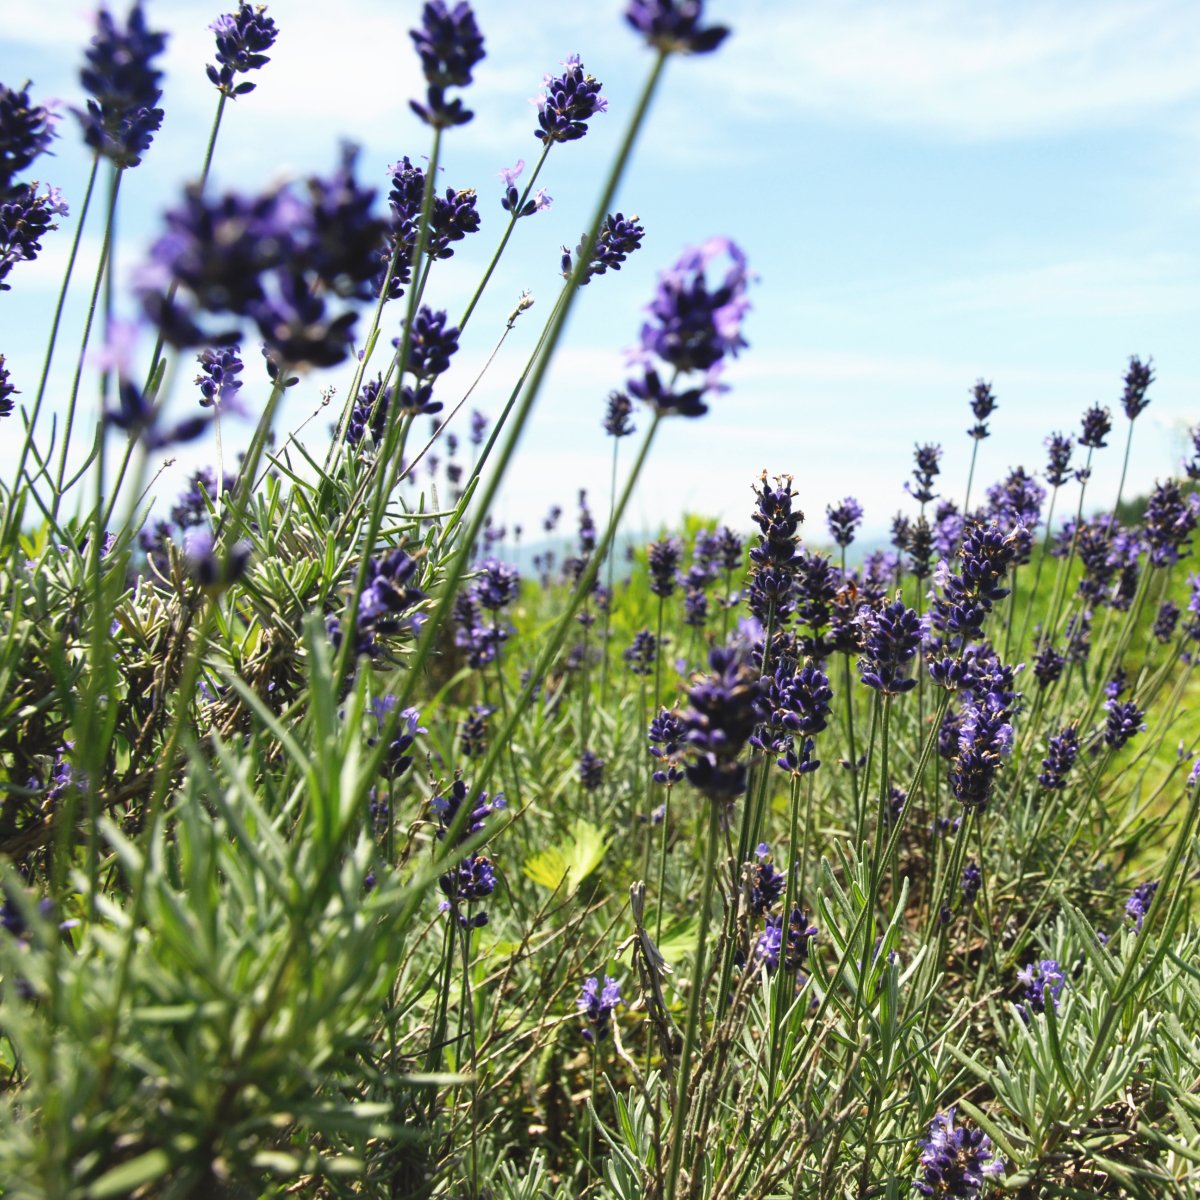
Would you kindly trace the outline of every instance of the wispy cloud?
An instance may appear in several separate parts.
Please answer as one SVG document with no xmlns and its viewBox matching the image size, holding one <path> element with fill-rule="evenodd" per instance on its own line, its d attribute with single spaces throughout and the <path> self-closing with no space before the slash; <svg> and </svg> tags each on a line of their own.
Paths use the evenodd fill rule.
<svg viewBox="0 0 1200 1200">
<path fill-rule="evenodd" d="M 1137 121 L 1150 111 L 1198 98 L 1200 90 L 1195 64 L 1200 53 L 1200 7 L 1185 0 L 1058 0 L 1051 2 L 988 0 L 967 5 L 955 0 L 912 0 L 902 5 L 879 0 L 817 0 L 796 7 L 784 0 L 771 0 L 771 19 L 747 22 L 713 66 L 721 81 L 713 92 L 756 117 L 815 114 L 837 123 L 866 121 L 966 139 L 994 139 Z"/>
</svg>

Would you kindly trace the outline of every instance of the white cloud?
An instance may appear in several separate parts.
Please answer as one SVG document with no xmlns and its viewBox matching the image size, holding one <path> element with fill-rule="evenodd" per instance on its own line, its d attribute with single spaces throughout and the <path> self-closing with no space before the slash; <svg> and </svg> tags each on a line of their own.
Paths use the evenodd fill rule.
<svg viewBox="0 0 1200 1200">
<path fill-rule="evenodd" d="M 1059 0 L 1055 3 L 1003 0 L 964 4 L 959 0 L 911 0 L 901 5 L 878 0 L 817 0 L 796 6 L 777 0 L 759 11 L 759 19 L 743 22 L 713 65 L 713 94 L 734 102 L 745 113 L 786 119 L 805 111 L 838 122 L 865 121 L 969 139 L 1003 138 L 1138 120 L 1149 111 L 1197 99 L 1200 89 L 1195 63 L 1200 52 L 1200 7 L 1178 0 Z"/>
</svg>

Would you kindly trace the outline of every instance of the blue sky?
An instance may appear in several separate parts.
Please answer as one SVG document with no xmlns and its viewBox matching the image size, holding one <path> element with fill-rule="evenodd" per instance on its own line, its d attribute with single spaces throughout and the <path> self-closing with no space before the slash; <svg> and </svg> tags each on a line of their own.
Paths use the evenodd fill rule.
<svg viewBox="0 0 1200 1200">
<path fill-rule="evenodd" d="M 646 224 L 645 246 L 620 275 L 598 279 L 581 297 L 502 500 L 500 518 L 532 525 L 552 501 L 571 508 L 579 485 L 606 507 L 610 449 L 598 427 L 607 391 L 618 385 L 656 274 L 688 244 L 722 233 L 741 243 L 757 276 L 744 353 L 707 418 L 664 426 L 628 523 L 641 529 L 693 509 L 745 528 L 753 481 L 761 471 L 792 474 L 814 538 L 823 538 L 823 507 L 849 493 L 861 498 L 874 531 L 910 504 L 902 490 L 915 441 L 944 443 L 945 492 L 961 500 L 970 453 L 968 392 L 978 376 L 991 380 L 999 402 L 976 478 L 988 483 L 1018 463 L 1040 471 L 1046 433 L 1073 429 L 1090 403 L 1117 405 L 1128 355 L 1154 356 L 1158 379 L 1135 435 L 1130 486 L 1142 489 L 1176 469 L 1182 425 L 1200 420 L 1200 73 L 1200 7 L 1189 0 L 984 0 L 829 0 L 710 4 L 709 13 L 735 32 L 715 55 L 672 60 L 617 203 Z M 623 24 L 620 3 L 578 5 L 482 0 L 474 5 L 489 49 L 468 99 L 477 119 L 447 137 L 444 183 L 479 190 L 484 229 L 432 278 L 432 303 L 460 313 L 502 230 L 499 168 L 538 156 L 530 98 L 570 52 L 604 83 L 610 106 L 583 141 L 554 148 L 542 179 L 556 204 L 522 224 L 464 340 L 460 369 L 443 384 L 449 402 L 481 366 L 522 288 L 538 299 L 475 394 L 494 413 L 523 363 L 558 287 L 559 246 L 577 241 L 652 56 Z M 268 6 L 282 32 L 257 90 L 229 107 L 215 157 L 214 187 L 256 189 L 281 176 L 328 170 L 343 136 L 362 144 L 361 167 L 386 189 L 386 163 L 427 153 L 428 135 L 406 109 L 420 82 L 406 32 L 420 6 L 391 0 L 350 0 L 342 6 L 286 0 Z M 170 31 L 163 131 L 123 186 L 117 279 L 125 281 L 183 181 L 196 172 L 217 96 L 204 76 L 218 4 L 150 0 L 150 23 Z M 91 18 L 78 0 L 49 0 L 8 12 L 0 40 L 0 79 L 13 87 L 32 77 L 35 95 L 79 103 L 77 73 Z M 18 387 L 33 394 L 43 337 L 72 229 L 49 236 L 43 261 L 17 269 L 0 301 L 1 344 Z M 87 165 L 72 118 L 64 117 L 55 156 L 37 169 L 77 204 Z M 1093 496 L 1112 499 L 1124 437 L 1123 419 L 1097 463 Z M 282 416 L 285 433 L 315 410 L 321 385 L 349 379 L 305 379 Z M 307 428 L 320 444 L 334 406 Z M 62 395 L 70 354 L 62 353 L 53 393 Z M 63 347 L 76 340 L 81 314 L 70 312 Z M 187 364 L 181 366 L 177 403 L 189 405 Z M 12 437 L 0 444 L 0 469 L 13 467 Z M 94 259 L 97 221 L 83 243 Z"/>
</svg>

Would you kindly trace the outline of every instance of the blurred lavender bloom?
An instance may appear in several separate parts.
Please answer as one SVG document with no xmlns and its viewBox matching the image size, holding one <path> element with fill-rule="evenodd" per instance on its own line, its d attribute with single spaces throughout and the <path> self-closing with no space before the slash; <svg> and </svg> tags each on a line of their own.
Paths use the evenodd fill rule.
<svg viewBox="0 0 1200 1200">
<path fill-rule="evenodd" d="M 473 115 L 458 98 L 447 100 L 445 88 L 468 86 L 472 80 L 471 71 L 484 56 L 484 42 L 471 7 L 463 0 L 451 9 L 441 0 L 430 0 L 424 5 L 421 27 L 409 33 L 419 56 L 428 87 L 426 103 L 410 101 L 411 109 L 426 123 L 436 128 L 446 128 L 467 123 Z"/>
<path fill-rule="evenodd" d="M 717 25 L 703 27 L 699 24 L 703 15 L 703 0 L 630 0 L 625 14 L 627 23 L 644 37 L 649 44 L 665 54 L 676 53 L 708 53 L 714 51 L 730 33 L 728 27 Z"/>
<path fill-rule="evenodd" d="M 89 94 L 86 110 L 73 110 L 80 121 L 86 145 L 121 168 L 137 167 L 162 123 L 164 112 L 156 106 L 161 96 L 162 71 L 151 63 L 165 49 L 167 34 L 149 31 L 140 2 L 133 4 L 123 28 L 105 8 L 96 15 L 97 31 L 85 53 L 87 62 L 79 75 L 84 88 Z"/>
<path fill-rule="evenodd" d="M 971 409 L 976 420 L 975 426 L 968 430 L 968 435 L 977 441 L 989 436 L 989 431 L 986 423 L 987 419 L 996 408 L 998 404 L 992 391 L 992 385 L 981 378 L 976 383 L 972 391 Z"/>
<path fill-rule="evenodd" d="M 840 504 L 827 506 L 826 512 L 829 531 L 831 536 L 839 547 L 848 547 L 854 540 L 855 530 L 863 521 L 863 509 L 856 499 L 847 496 Z"/>
<path fill-rule="evenodd" d="M 1149 405 L 1147 392 L 1155 377 L 1152 367 L 1152 358 L 1143 363 L 1138 356 L 1130 356 L 1129 365 L 1124 381 L 1124 390 L 1122 402 L 1127 417 L 1132 421 Z"/>
</svg>

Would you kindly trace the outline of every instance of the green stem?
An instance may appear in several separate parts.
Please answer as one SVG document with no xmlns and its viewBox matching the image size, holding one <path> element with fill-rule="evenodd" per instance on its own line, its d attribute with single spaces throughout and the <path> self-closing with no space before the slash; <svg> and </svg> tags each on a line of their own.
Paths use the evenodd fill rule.
<svg viewBox="0 0 1200 1200">
<path fill-rule="evenodd" d="M 111 249 L 116 207 L 123 170 L 114 166 L 110 182 L 104 237 L 90 300 L 70 394 L 55 486 L 51 504 L 52 515 L 57 518 L 62 498 L 67 458 L 87 349 L 101 289 L 105 276 Z"/>
<path fill-rule="evenodd" d="M 709 808 L 709 818 L 705 862 L 699 913 L 700 920 L 694 969 L 680 1061 L 677 1072 L 677 1087 L 671 1125 L 670 1153 L 665 1195 L 666 1200 L 674 1200 L 683 1150 L 684 1130 L 688 1122 L 687 1097 L 692 1058 L 698 1030 L 705 978 L 705 952 L 710 923 L 710 909 L 717 868 L 717 852 L 720 836 L 719 806 L 711 801 L 706 801 Z"/>
<path fill-rule="evenodd" d="M 464 312 L 459 322 L 460 333 L 465 327 L 480 300 L 505 249 L 519 218 L 517 215 L 530 197 L 536 180 L 554 143 L 548 140 L 545 145 L 536 165 L 509 220 L 498 246 Z"/>
<path fill-rule="evenodd" d="M 26 432 L 18 458 L 17 466 L 13 476 L 14 484 L 13 502 L 7 507 L 3 532 L 3 544 L 7 545 L 20 507 L 16 502 L 15 490 L 21 479 L 30 450 L 33 446 L 36 427 L 46 392 L 53 357 L 66 299 L 99 169 L 100 158 L 98 154 L 93 160 L 78 221 L 53 316 L 44 360 L 32 411 L 28 418 Z M 52 453 L 52 446 L 47 453 L 47 460 Z"/>
</svg>

